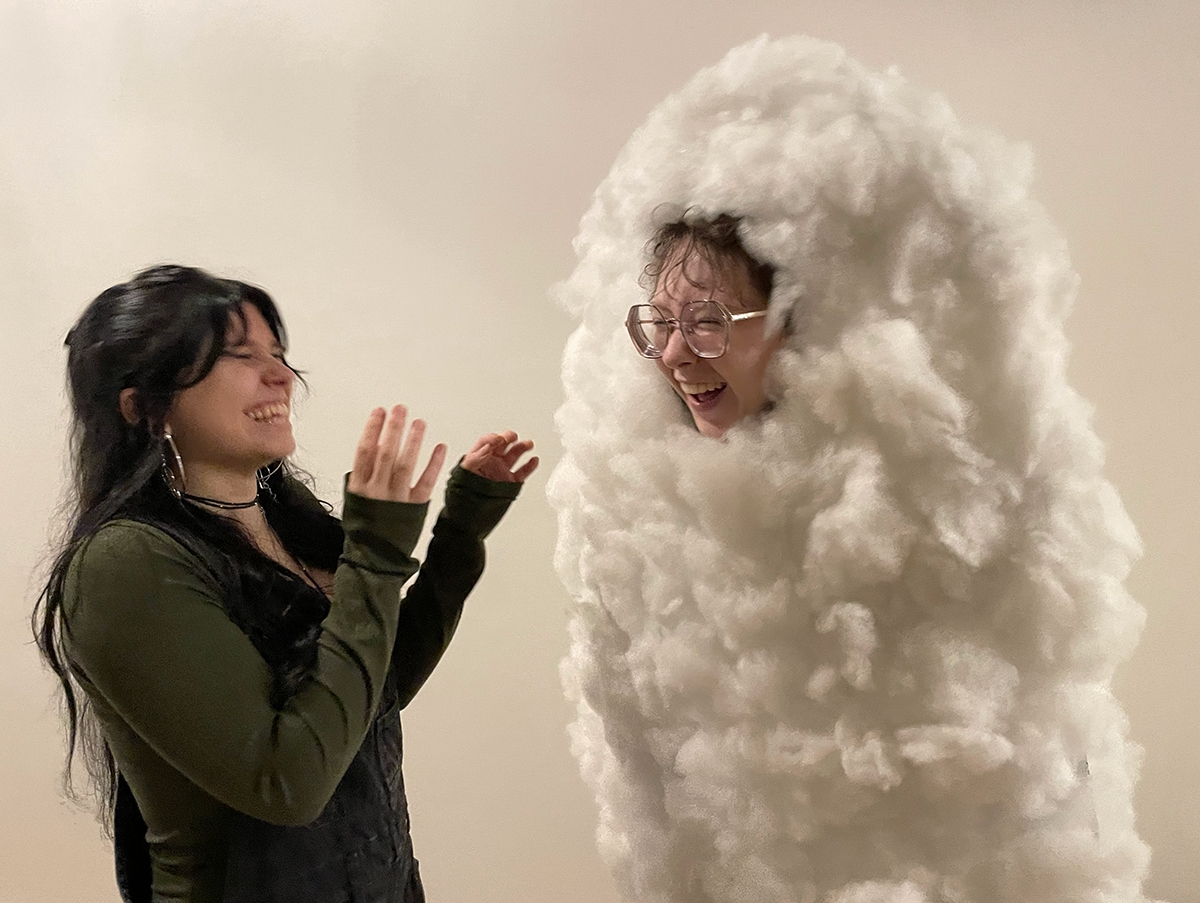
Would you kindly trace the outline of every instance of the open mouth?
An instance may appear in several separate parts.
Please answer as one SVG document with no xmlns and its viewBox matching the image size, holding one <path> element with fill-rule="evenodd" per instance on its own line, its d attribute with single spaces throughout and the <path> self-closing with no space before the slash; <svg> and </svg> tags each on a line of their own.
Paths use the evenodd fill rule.
<svg viewBox="0 0 1200 903">
<path fill-rule="evenodd" d="M 264 405 L 245 411 L 246 415 L 256 422 L 260 423 L 269 424 L 287 420 L 290 412 L 290 404 L 286 402 L 278 402 Z"/>
<path fill-rule="evenodd" d="M 698 408 L 708 408 L 717 402 L 727 386 L 723 381 L 714 383 L 680 383 L 680 389 L 684 394 L 689 403 Z"/>
</svg>

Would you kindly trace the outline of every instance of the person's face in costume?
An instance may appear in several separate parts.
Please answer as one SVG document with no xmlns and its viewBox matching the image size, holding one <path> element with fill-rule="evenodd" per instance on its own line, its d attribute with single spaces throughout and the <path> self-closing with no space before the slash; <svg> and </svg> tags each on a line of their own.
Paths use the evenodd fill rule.
<svg viewBox="0 0 1200 903">
<path fill-rule="evenodd" d="M 279 341 L 256 307 L 248 304 L 243 307 L 245 329 L 240 319 L 231 317 L 227 348 L 210 371 L 199 383 L 178 393 L 166 418 L 178 448 L 189 469 L 199 466 L 230 472 L 251 471 L 291 454 L 295 446 L 290 420 L 290 401 L 295 375 L 285 361 Z"/>
<path fill-rule="evenodd" d="M 661 357 L 655 361 L 657 367 L 686 404 L 700 433 L 710 437 L 719 437 L 742 418 L 758 413 L 766 405 L 765 374 L 772 355 L 784 340 L 781 332 L 769 337 L 765 336 L 765 319 L 757 318 L 731 323 L 726 353 L 716 358 L 700 358 L 689 348 L 680 330 L 673 330 Z M 715 269 L 703 256 L 693 253 L 683 260 L 669 260 L 657 281 L 650 302 L 678 318 L 684 305 L 693 301 L 708 299 L 722 303 L 733 313 L 764 309 L 768 301 L 753 285 L 746 264 L 737 259 Z"/>
</svg>

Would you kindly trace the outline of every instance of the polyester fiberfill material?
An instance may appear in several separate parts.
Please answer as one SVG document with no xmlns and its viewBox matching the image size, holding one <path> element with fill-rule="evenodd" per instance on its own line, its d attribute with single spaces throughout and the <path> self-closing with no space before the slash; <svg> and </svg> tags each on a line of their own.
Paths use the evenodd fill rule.
<svg viewBox="0 0 1200 903">
<path fill-rule="evenodd" d="M 941 97 L 915 88 L 895 72 L 872 73 L 827 42 L 761 39 L 735 49 L 661 104 L 623 149 L 580 225 L 577 268 L 556 294 L 579 322 L 563 355 L 564 403 L 556 416 L 566 453 L 548 488 L 560 522 L 556 566 L 572 597 L 564 686 L 577 707 L 571 744 L 599 806 L 598 843 L 625 900 L 648 903 L 1112 903 L 1139 901 L 1150 853 L 1135 833 L 1131 801 L 1138 760 L 1109 680 L 1137 641 L 1144 613 L 1122 586 L 1140 541 L 1103 469 L 1088 406 L 1067 383 L 1063 324 L 1078 284 L 1062 239 L 1027 192 L 1032 167 L 1027 150 L 960 123 Z M 671 215 L 737 214 L 747 249 L 778 268 L 767 328 L 791 328 L 767 375 L 773 407 L 715 439 L 702 437 L 654 364 L 637 356 L 622 326 L 626 309 L 647 299 L 639 281 L 647 239 Z"/>
</svg>

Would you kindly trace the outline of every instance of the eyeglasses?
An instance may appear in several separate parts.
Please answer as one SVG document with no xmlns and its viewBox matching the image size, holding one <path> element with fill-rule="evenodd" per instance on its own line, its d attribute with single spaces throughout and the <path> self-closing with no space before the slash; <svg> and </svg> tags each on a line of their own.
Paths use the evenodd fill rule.
<svg viewBox="0 0 1200 903">
<path fill-rule="evenodd" d="M 671 317 L 654 304 L 632 305 L 627 316 L 626 327 L 638 353 L 644 357 L 652 359 L 662 358 L 673 330 L 679 329 L 688 347 L 700 358 L 712 359 L 722 356 L 727 350 L 730 326 L 733 322 L 766 316 L 767 309 L 733 314 L 720 302 L 706 299 L 690 302 L 684 305 L 678 318 Z"/>
</svg>

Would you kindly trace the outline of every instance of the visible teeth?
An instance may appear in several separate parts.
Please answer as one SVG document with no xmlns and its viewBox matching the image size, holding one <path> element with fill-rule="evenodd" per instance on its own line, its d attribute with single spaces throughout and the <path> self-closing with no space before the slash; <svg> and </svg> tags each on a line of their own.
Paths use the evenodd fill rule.
<svg viewBox="0 0 1200 903">
<path fill-rule="evenodd" d="M 287 417 L 289 412 L 289 405 L 286 403 L 278 403 L 251 410 L 246 414 L 257 422 L 270 422 L 278 419 Z"/>
<path fill-rule="evenodd" d="M 696 395 L 722 388 L 727 384 L 722 382 L 714 383 L 680 383 L 680 388 L 685 394 L 692 395 Z"/>
</svg>

